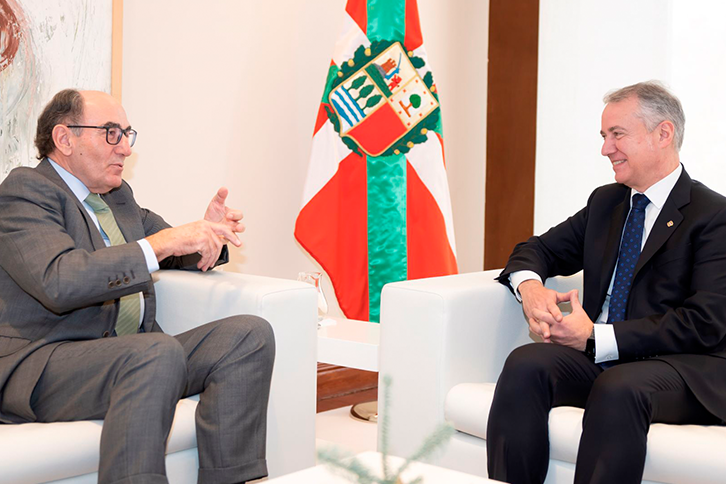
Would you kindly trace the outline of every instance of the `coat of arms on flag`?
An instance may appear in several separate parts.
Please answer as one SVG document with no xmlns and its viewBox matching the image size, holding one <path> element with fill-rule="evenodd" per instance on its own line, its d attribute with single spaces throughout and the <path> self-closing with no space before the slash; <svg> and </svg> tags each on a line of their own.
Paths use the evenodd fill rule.
<svg viewBox="0 0 726 484">
<path fill-rule="evenodd" d="M 457 273 L 452 212 L 445 167 L 439 99 L 421 36 L 416 0 L 347 0 L 343 31 L 335 48 L 315 126 L 308 175 L 304 189 L 302 207 L 295 224 L 295 238 L 330 277 L 341 310 L 350 319 L 379 321 L 381 290 L 387 282 Z"/>
<path fill-rule="evenodd" d="M 362 151 L 372 156 L 379 156 L 416 126 L 438 107 L 438 102 L 411 63 L 399 42 L 395 42 L 367 64 L 351 74 L 346 80 L 333 89 L 329 96 L 329 102 L 340 119 L 340 135 L 352 138 Z"/>
</svg>

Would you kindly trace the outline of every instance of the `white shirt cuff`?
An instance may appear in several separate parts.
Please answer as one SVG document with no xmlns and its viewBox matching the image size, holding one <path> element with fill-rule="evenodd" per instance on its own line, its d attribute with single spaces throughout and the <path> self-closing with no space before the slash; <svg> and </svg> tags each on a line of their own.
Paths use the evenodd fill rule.
<svg viewBox="0 0 726 484">
<path fill-rule="evenodd" d="M 155 254 L 149 242 L 145 239 L 141 239 L 137 241 L 140 246 L 144 254 L 145 259 L 149 273 L 152 273 L 158 271 L 160 267 Z"/>
<path fill-rule="evenodd" d="M 540 276 L 536 273 L 532 271 L 527 270 L 523 270 L 514 272 L 509 275 L 510 286 L 514 289 L 514 294 L 518 301 L 522 302 L 521 296 L 518 290 L 519 285 L 524 282 L 528 280 L 536 280 L 542 282 Z"/>
<path fill-rule="evenodd" d="M 613 324 L 594 324 L 595 348 L 595 363 L 600 363 L 608 361 L 619 360 L 619 355 Z"/>
</svg>

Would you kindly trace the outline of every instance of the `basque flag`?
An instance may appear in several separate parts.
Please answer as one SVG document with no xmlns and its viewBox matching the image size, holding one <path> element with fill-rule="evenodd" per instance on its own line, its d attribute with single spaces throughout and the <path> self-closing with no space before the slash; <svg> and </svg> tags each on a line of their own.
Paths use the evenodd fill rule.
<svg viewBox="0 0 726 484">
<path fill-rule="evenodd" d="M 295 239 L 319 263 L 330 278 L 339 304 L 346 318 L 379 322 L 381 288 L 389 282 L 458 273 L 451 206 L 445 167 L 440 108 L 436 88 L 423 44 L 416 0 L 347 0 L 343 31 L 335 48 L 314 130 L 311 156 L 301 210 L 296 221 Z"/>
</svg>

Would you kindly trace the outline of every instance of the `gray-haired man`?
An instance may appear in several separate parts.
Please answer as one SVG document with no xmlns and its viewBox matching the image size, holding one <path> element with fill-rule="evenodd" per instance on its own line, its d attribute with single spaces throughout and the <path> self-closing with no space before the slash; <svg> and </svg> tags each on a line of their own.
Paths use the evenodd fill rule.
<svg viewBox="0 0 726 484">
<path fill-rule="evenodd" d="M 510 353 L 497 385 L 486 434 L 490 477 L 515 484 L 544 482 L 549 461 L 548 417 L 551 407 L 568 405 L 584 408 L 583 431 L 577 457 L 575 483 L 641 483 L 645 459 L 648 428 L 652 422 L 718 424 L 726 417 L 726 199 L 688 176 L 679 159 L 685 120 L 679 100 L 658 83 L 646 82 L 623 88 L 606 96 L 602 119 L 603 155 L 611 162 L 617 183 L 596 188 L 584 209 L 539 237 L 534 237 L 516 246 L 499 280 L 520 297 L 531 330 L 545 341 L 524 346 Z M 564 294 L 543 288 L 542 282 L 548 277 L 573 274 L 582 270 L 584 275 L 583 302 L 579 302 L 577 291 Z M 573 312 L 564 317 L 556 304 L 571 301 Z"/>
</svg>

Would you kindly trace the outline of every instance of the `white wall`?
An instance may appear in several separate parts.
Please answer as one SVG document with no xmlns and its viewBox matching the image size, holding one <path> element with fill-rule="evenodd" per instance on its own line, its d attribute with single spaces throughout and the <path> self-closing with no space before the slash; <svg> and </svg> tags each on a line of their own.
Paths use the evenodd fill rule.
<svg viewBox="0 0 726 484">
<path fill-rule="evenodd" d="M 346 0 L 281 0 L 273 2 L 222 0 L 210 2 L 160 0 L 156 1 L 124 0 L 123 102 L 132 125 L 140 134 L 125 175 L 141 203 L 165 216 L 170 223 L 179 224 L 199 218 L 217 187 L 224 184 L 231 188 L 230 205 L 244 209 L 247 228 L 243 250 L 233 250 L 230 270 L 288 278 L 316 267 L 294 241 L 293 230 L 308 164 L 314 123 L 335 41 L 341 27 Z M 484 178 L 488 1 L 458 0 L 450 2 L 419 0 L 423 36 L 441 97 L 447 165 L 449 172 L 460 268 L 464 272 L 483 268 Z M 332 289 L 325 290 L 329 299 L 333 298 Z"/>
<path fill-rule="evenodd" d="M 726 115 L 726 30 L 723 23 L 726 18 L 726 3 L 713 0 L 674 0 L 672 10 L 671 48 L 673 57 L 670 84 L 683 103 L 687 121 L 684 143 L 681 153 L 681 158 L 692 177 L 699 180 L 720 193 L 726 194 Z"/>
<path fill-rule="evenodd" d="M 726 33 L 722 24 L 726 14 L 726 3 L 705 0 L 610 0 L 606 1 L 540 0 L 540 26 L 536 179 L 535 184 L 535 233 L 540 234 L 583 207 L 594 187 L 614 181 L 609 160 L 601 156 L 600 118 L 603 108 L 602 97 L 608 91 L 644 80 L 660 79 L 682 100 L 687 119 L 685 140 L 680 158 L 689 173 L 721 193 L 726 193 L 726 169 L 722 160 L 726 139 L 726 120 L 722 115 L 726 110 Z"/>
<path fill-rule="evenodd" d="M 418 0 L 424 41 L 440 95 L 442 109 L 446 163 L 452 202 L 459 269 L 461 273 L 483 270 L 484 258 L 484 226 L 487 89 L 487 75 L 489 7 L 489 0 Z"/>
</svg>

